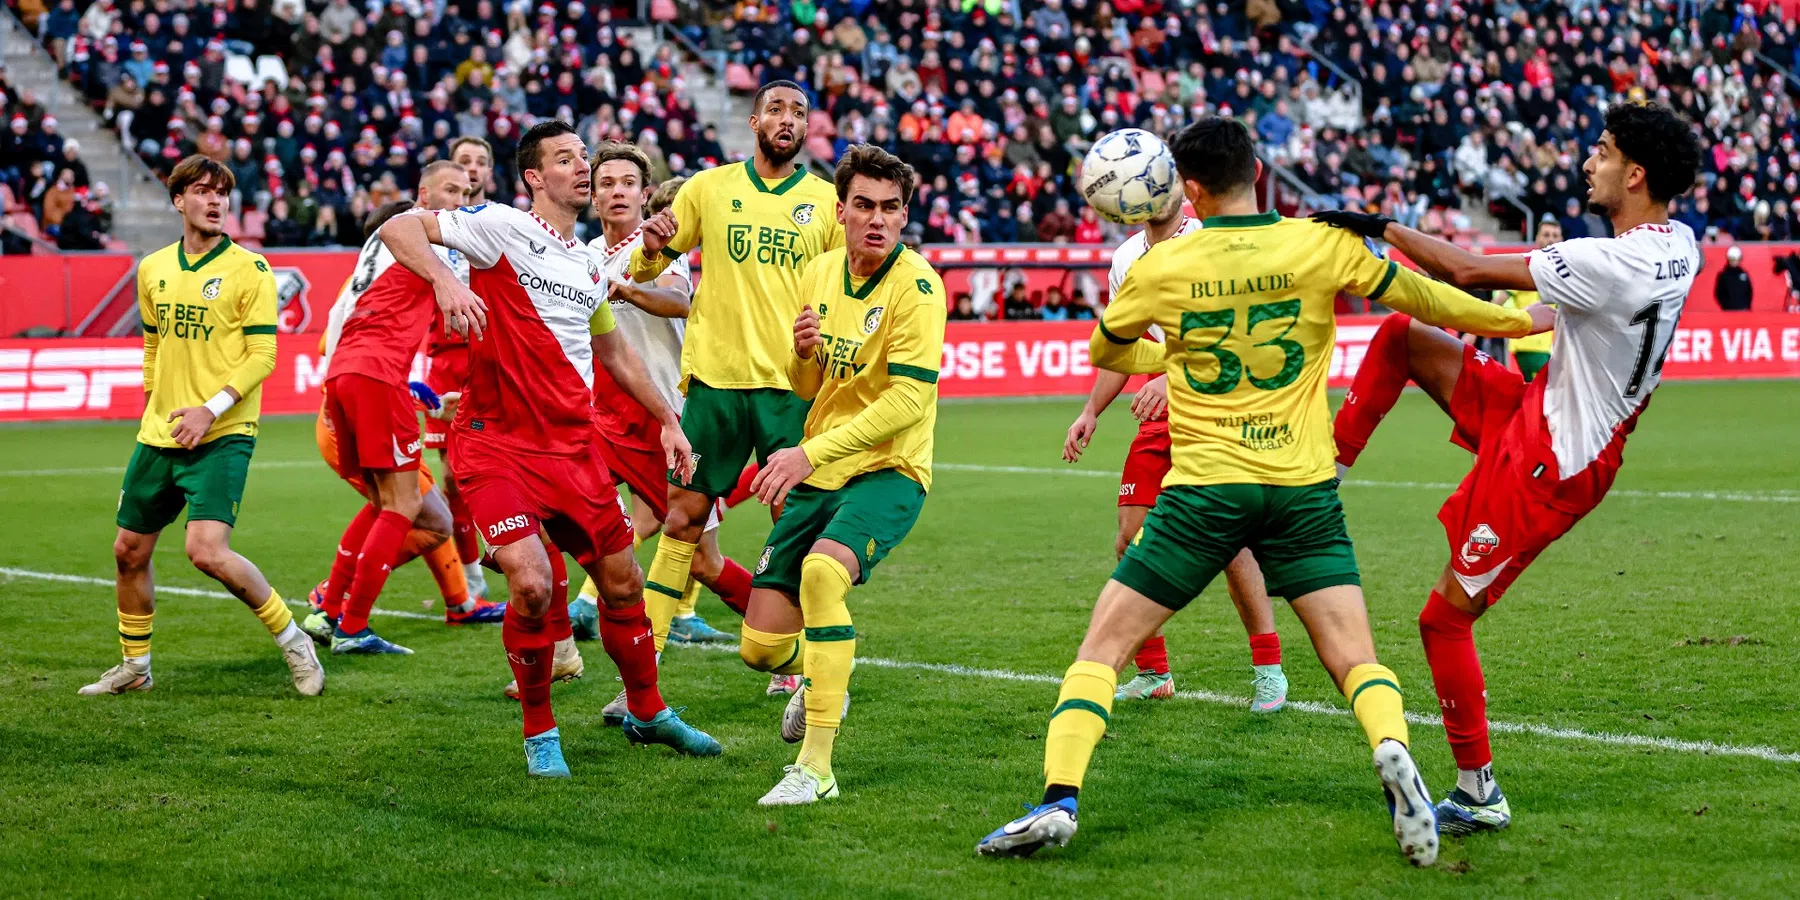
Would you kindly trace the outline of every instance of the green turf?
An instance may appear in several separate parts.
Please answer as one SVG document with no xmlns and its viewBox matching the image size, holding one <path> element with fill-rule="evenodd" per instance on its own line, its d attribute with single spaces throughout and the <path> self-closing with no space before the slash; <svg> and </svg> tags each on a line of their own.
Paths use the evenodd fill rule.
<svg viewBox="0 0 1800 900">
<path fill-rule="evenodd" d="M 376 618 L 381 633 L 418 650 L 413 658 L 327 659 L 329 691 L 316 701 L 297 697 L 263 628 L 233 600 L 165 596 L 155 626 L 156 691 L 117 698 L 77 698 L 74 690 L 117 660 L 111 589 L 0 575 L 0 895 L 169 896 L 507 895 L 670 896 L 1793 896 L 1800 874 L 1798 764 L 1522 734 L 1496 735 L 1497 769 L 1518 819 L 1507 834 L 1447 842 L 1436 870 L 1414 871 L 1397 854 L 1362 735 L 1351 719 L 1292 710 L 1269 718 L 1194 699 L 1118 709 L 1083 794 L 1081 831 L 1072 847 L 1028 861 L 976 859 L 973 843 L 1038 794 L 1045 722 L 1055 685 L 863 665 L 836 758 L 844 799 L 816 808 L 769 812 L 753 806 L 793 754 L 775 735 L 781 704 L 730 652 L 671 651 L 663 692 L 727 747 L 722 759 L 678 759 L 662 749 L 632 751 L 599 717 L 616 688 L 601 648 L 584 644 L 589 677 L 556 692 L 573 781 L 527 783 L 515 709 L 498 692 L 509 676 L 496 628 L 451 630 L 433 621 Z M 1664 386 L 1631 443 L 1617 495 L 1540 560 L 1478 630 L 1496 721 L 1800 751 L 1794 604 L 1800 532 L 1800 385 L 1776 382 Z M 851 599 L 862 656 L 1053 675 L 1066 668 L 1110 565 L 1115 479 L 942 470 L 914 534 Z M 1446 489 L 1392 484 L 1456 482 L 1468 466 L 1437 409 L 1413 393 L 1384 424 L 1344 491 L 1382 657 L 1402 677 L 1411 711 L 1435 711 L 1413 619 L 1447 554 L 1434 513 Z M 0 505 L 9 524 L 0 566 L 108 578 L 112 516 L 133 427 L 121 424 L 0 430 Z M 315 460 L 308 419 L 267 422 L 256 458 L 271 465 L 253 471 L 235 543 L 292 599 L 323 575 L 354 497 Z M 941 463 L 1054 468 L 1075 402 L 945 403 L 937 454 Z M 1249 654 L 1230 606 L 1216 587 L 1170 624 L 1178 687 L 1246 696 Z M 1341 706 L 1290 612 L 1277 609 L 1295 699 Z M 1434 791 L 1448 791 L 1454 771 L 1440 728 L 1415 725 L 1414 750 Z M 1115 471 L 1132 429 L 1124 409 L 1109 415 L 1080 470 Z M 736 510 L 723 530 L 728 553 L 753 562 L 767 523 L 754 506 Z M 159 584 L 208 589 L 172 533 L 157 553 Z M 394 576 L 383 607 L 417 612 L 433 589 L 415 565 Z M 1658 498 L 1651 491 L 1740 491 L 1733 499 Z M 728 629 L 732 617 L 709 597 L 701 610 Z"/>
</svg>

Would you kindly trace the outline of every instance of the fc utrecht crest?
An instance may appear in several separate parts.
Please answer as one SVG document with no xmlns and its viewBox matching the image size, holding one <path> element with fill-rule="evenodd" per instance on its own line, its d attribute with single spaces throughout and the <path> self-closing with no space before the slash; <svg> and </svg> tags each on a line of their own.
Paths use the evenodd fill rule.
<svg viewBox="0 0 1800 900">
<path fill-rule="evenodd" d="M 1487 524 L 1483 523 L 1471 530 L 1463 549 L 1464 561 L 1471 563 L 1488 557 L 1498 548 L 1500 541 L 1497 535 Z"/>
<path fill-rule="evenodd" d="M 588 264 L 588 273 L 594 284 L 599 284 L 602 279 L 602 273 L 600 267 L 594 262 L 590 260 Z"/>
</svg>

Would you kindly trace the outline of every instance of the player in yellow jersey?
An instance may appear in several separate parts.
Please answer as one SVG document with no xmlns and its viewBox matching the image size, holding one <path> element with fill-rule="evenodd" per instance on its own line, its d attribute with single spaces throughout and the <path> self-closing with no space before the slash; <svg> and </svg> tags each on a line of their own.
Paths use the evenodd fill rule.
<svg viewBox="0 0 1800 900">
<path fill-rule="evenodd" d="M 916 177 L 911 167 L 876 146 L 861 144 L 850 148 L 837 165 L 835 218 L 845 226 L 846 246 L 824 253 L 808 265 L 799 287 L 804 309 L 794 323 L 786 367 L 796 395 L 812 400 L 801 444 L 774 452 L 751 485 L 764 504 L 786 507 L 768 537 L 755 574 L 740 652 L 749 666 L 767 672 L 800 663 L 806 678 L 783 715 L 782 737 L 791 743 L 804 740 L 798 760 L 760 801 L 761 805 L 802 805 L 839 795 L 831 757 L 854 660 L 855 631 L 845 602 L 852 585 L 866 582 L 872 569 L 902 541 L 916 521 L 930 486 L 938 377 L 947 309 L 942 282 L 923 257 L 899 243 Z"/>
<path fill-rule="evenodd" d="M 299 693 L 314 697 L 324 690 L 324 673 L 309 638 L 295 625 L 289 609 L 252 562 L 235 552 L 228 542 L 237 517 L 258 428 L 262 381 L 273 371 L 276 359 L 277 289 L 264 257 L 236 245 L 222 232 L 222 220 L 235 182 L 229 168 L 198 154 L 180 161 L 167 181 L 172 203 L 184 222 L 181 240 L 142 259 L 137 270 L 137 290 L 144 337 L 143 383 L 146 403 L 135 450 L 124 476 L 116 520 L 119 528 L 114 546 L 119 633 L 124 660 L 78 692 L 86 696 L 152 689 L 150 645 L 155 602 L 151 556 L 161 531 L 187 508 L 186 554 L 197 570 L 220 582 L 258 616 L 281 649 Z"/>
<path fill-rule="evenodd" d="M 1531 382 L 1549 361 L 1555 332 L 1549 331 L 1511 341 L 1511 351 L 1525 382 Z M 1540 222 L 1536 235 L 1536 244 L 1541 250 L 1562 241 L 1561 224 L 1548 212 Z M 1514 309 L 1527 309 L 1542 302 L 1537 291 L 1503 291 L 1505 305 Z"/>
<path fill-rule="evenodd" d="M 976 847 L 983 855 L 1027 855 L 1046 845 L 1065 845 L 1076 830 L 1077 796 L 1093 751 L 1105 731 L 1119 670 L 1145 639 L 1196 596 L 1244 548 L 1252 549 L 1272 596 L 1284 596 L 1305 625 L 1318 654 L 1368 736 L 1402 852 L 1417 866 L 1435 862 L 1438 837 L 1431 799 L 1407 751 L 1408 732 L 1396 675 L 1377 662 L 1352 545 L 1337 494 L 1326 382 L 1335 336 L 1334 299 L 1339 290 L 1376 300 L 1433 323 L 1493 336 L 1518 337 L 1548 327 L 1554 316 L 1510 310 L 1483 302 L 1376 256 L 1354 235 L 1258 211 L 1254 185 L 1260 170 L 1249 131 L 1237 121 L 1208 116 L 1184 129 L 1171 144 L 1185 194 L 1206 227 L 1158 244 L 1133 266 L 1090 342 L 1095 366 L 1124 373 L 1167 373 L 1173 466 L 1157 504 L 1101 593 L 1076 661 L 1067 671 L 1045 740 L 1046 790 L 1040 806 L 989 834 Z M 1153 325 L 1168 336 L 1162 346 L 1138 338 Z"/>
<path fill-rule="evenodd" d="M 761 464 L 775 451 L 799 444 L 808 404 L 792 394 L 787 371 L 792 325 L 802 306 L 796 292 L 805 265 L 821 254 L 843 245 L 843 229 L 832 213 L 838 198 L 831 184 L 794 163 L 805 141 L 810 103 L 800 86 L 775 80 L 756 92 L 749 123 L 756 135 L 756 150 L 749 161 L 699 172 L 680 188 L 672 208 L 644 222 L 642 246 L 631 255 L 630 278 L 638 284 L 653 282 L 675 258 L 703 246 L 705 272 L 691 301 L 681 358 L 680 389 L 686 398 L 681 425 L 695 452 L 697 468 L 690 484 L 669 478 L 668 514 L 646 583 L 647 608 L 660 646 L 689 583 L 692 560 L 715 500 L 731 493 L 749 456 Z M 792 683 L 778 671 L 771 693 Z"/>
</svg>

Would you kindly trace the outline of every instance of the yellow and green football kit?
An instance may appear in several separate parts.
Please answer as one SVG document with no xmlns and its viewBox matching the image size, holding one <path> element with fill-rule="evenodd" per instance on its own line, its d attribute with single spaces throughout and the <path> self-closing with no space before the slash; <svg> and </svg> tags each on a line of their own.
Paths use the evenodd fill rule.
<svg viewBox="0 0 1800 900">
<path fill-rule="evenodd" d="M 1361 584 L 1336 487 L 1333 437 L 1325 389 L 1335 338 L 1335 299 L 1340 290 L 1381 302 L 1430 323 L 1504 336 L 1524 335 L 1531 328 L 1528 314 L 1482 302 L 1379 257 L 1353 233 L 1305 220 L 1286 220 L 1274 213 L 1207 218 L 1202 230 L 1159 243 L 1133 265 L 1090 342 L 1093 364 L 1112 371 L 1167 374 L 1173 466 L 1157 503 L 1111 579 L 1172 610 L 1184 608 L 1244 547 L 1253 550 L 1271 594 L 1296 599 L 1326 588 Z M 1046 796 L 1080 787 L 1094 747 L 1105 731 L 1117 675 L 1109 665 L 1084 659 L 1069 667 L 1046 736 Z M 1408 742 L 1397 679 L 1388 668 L 1371 663 L 1352 667 L 1340 685 L 1373 748 L 1385 739 Z M 1139 339 L 1154 324 L 1167 336 L 1161 345 Z"/>
<path fill-rule="evenodd" d="M 1530 383 L 1549 360 L 1553 345 L 1554 331 L 1547 331 L 1540 334 L 1514 339 L 1510 342 L 1512 351 L 1525 381 Z M 1525 310 L 1542 302 L 1539 293 L 1534 291 L 1511 291 L 1506 306 L 1513 309 Z"/>
<path fill-rule="evenodd" d="M 814 467 L 812 475 L 791 490 L 755 570 L 753 587 L 776 589 L 798 599 L 804 618 L 804 636 L 745 632 L 744 654 L 773 659 L 791 644 L 786 658 L 803 651 L 807 732 L 798 763 L 829 779 L 831 743 L 840 720 L 854 656 L 855 633 L 845 601 L 852 585 L 866 582 L 871 572 L 904 538 L 916 522 L 931 483 L 938 372 L 941 362 L 947 306 L 941 279 L 919 253 L 896 246 L 867 279 L 853 277 L 844 248 L 826 252 L 808 266 L 800 285 L 800 299 L 819 313 L 821 344 L 807 359 L 788 352 L 787 373 L 797 395 L 813 400 L 800 447 Z M 847 547 L 858 564 L 854 577 L 836 557 L 811 550 L 822 539 Z"/>
<path fill-rule="evenodd" d="M 800 442 L 808 405 L 791 392 L 786 361 L 792 354 L 792 328 L 802 306 L 796 294 L 804 267 L 825 251 L 844 245 L 843 230 L 836 220 L 835 186 L 800 167 L 780 182 L 769 184 L 756 172 L 753 160 L 699 172 L 682 185 L 671 207 L 678 229 L 662 253 L 650 259 L 640 246 L 630 260 L 631 277 L 640 283 L 652 281 L 674 260 L 698 247 L 705 248 L 704 273 L 692 299 L 681 355 L 682 429 L 695 453 L 695 471 L 685 485 L 671 472 L 669 482 L 716 499 L 732 492 L 748 459 L 764 462 L 771 453 Z M 695 545 L 664 534 L 647 575 L 647 605 L 654 633 L 664 635 L 688 586 Z"/>
<path fill-rule="evenodd" d="M 204 256 L 190 260 L 180 242 L 148 255 L 138 264 L 138 298 L 144 338 L 144 387 L 148 396 L 135 450 L 125 476 L 118 516 L 118 526 L 139 533 L 155 533 L 170 524 L 186 505 L 190 520 L 235 521 L 258 428 L 262 381 L 273 371 L 276 359 L 277 289 L 266 259 L 222 237 L 218 245 Z M 188 451 L 173 438 L 170 414 L 177 409 L 201 406 L 228 385 L 242 398 L 215 419 L 198 446 Z"/>
</svg>

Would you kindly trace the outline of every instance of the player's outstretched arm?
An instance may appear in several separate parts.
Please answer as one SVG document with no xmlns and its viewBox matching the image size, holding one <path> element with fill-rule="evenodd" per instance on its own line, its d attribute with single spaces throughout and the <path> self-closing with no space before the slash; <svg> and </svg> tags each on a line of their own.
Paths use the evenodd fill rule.
<svg viewBox="0 0 1800 900">
<path fill-rule="evenodd" d="M 395 216 L 383 225 L 378 233 L 398 263 L 432 284 L 438 304 L 444 315 L 446 329 L 480 339 L 486 327 L 485 303 L 457 278 L 455 272 L 432 249 L 433 245 L 444 245 L 444 238 L 437 218 L 431 214 L 412 213 Z"/>
<path fill-rule="evenodd" d="M 591 336 L 591 346 L 596 360 L 625 392 L 645 408 L 661 424 L 667 467 L 681 476 L 683 485 L 692 477 L 694 466 L 691 447 L 683 433 L 678 418 L 657 392 L 641 359 L 624 338 L 614 328 Z"/>
<path fill-rule="evenodd" d="M 650 314 L 664 318 L 687 318 L 691 309 L 691 300 L 687 279 L 675 274 L 665 273 L 653 282 L 640 284 L 624 278 L 612 280 L 612 290 L 615 295 Z"/>
<path fill-rule="evenodd" d="M 1535 290 L 1526 254 L 1485 255 L 1472 252 L 1400 224 L 1383 215 L 1338 210 L 1314 213 L 1313 221 L 1354 232 L 1365 237 L 1385 240 L 1432 275 L 1467 290 L 1484 289 Z"/>
<path fill-rule="evenodd" d="M 1390 261 L 1393 276 L 1385 292 L 1371 298 L 1429 324 L 1484 336 L 1518 338 L 1548 330 L 1554 323 L 1554 311 L 1547 307 L 1536 313 L 1513 309 L 1480 300 L 1444 282 L 1434 281 Z"/>
<path fill-rule="evenodd" d="M 1165 367 L 1165 351 L 1161 344 L 1142 340 L 1137 336 L 1127 338 L 1113 333 L 1104 322 L 1097 326 L 1090 339 L 1090 359 L 1095 367 L 1123 375 L 1161 373 Z"/>
<path fill-rule="evenodd" d="M 699 244 L 701 215 L 699 194 L 704 187 L 691 180 L 681 187 L 672 205 L 646 220 L 642 226 L 642 244 L 632 255 L 628 269 L 630 277 L 636 282 L 645 283 L 655 280 L 675 261 Z"/>
</svg>

